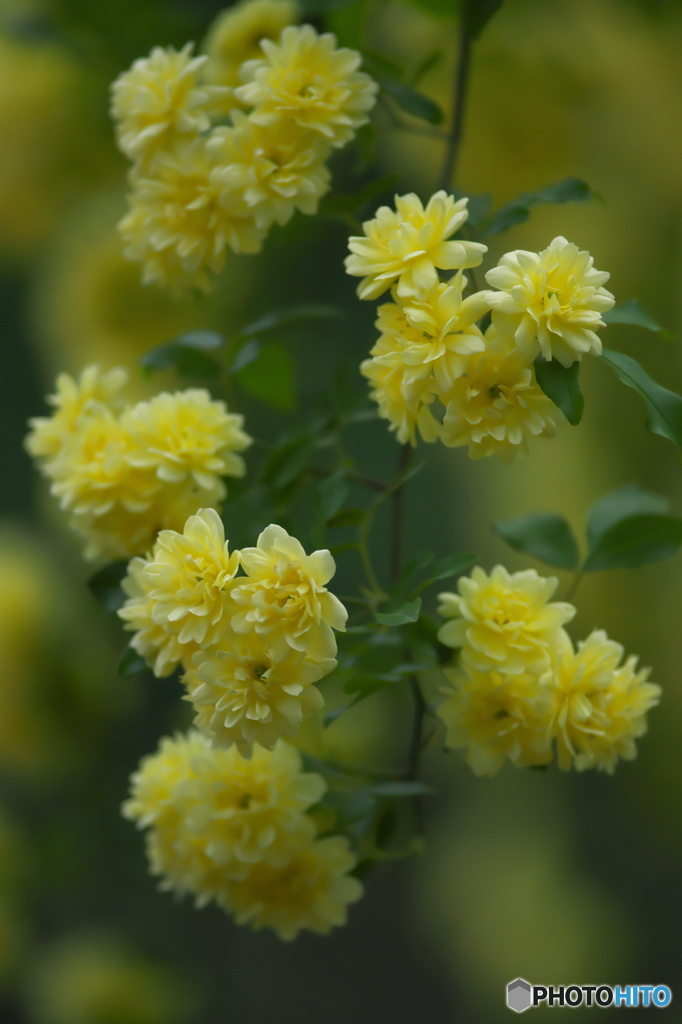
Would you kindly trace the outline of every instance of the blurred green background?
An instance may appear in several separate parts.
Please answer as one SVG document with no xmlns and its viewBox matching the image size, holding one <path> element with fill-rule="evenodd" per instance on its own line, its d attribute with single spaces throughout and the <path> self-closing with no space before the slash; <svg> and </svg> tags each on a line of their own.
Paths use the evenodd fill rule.
<svg viewBox="0 0 682 1024">
<path fill-rule="evenodd" d="M 188 723 L 176 684 L 147 677 L 116 678 L 123 633 L 83 586 L 90 571 L 21 448 L 28 416 L 42 413 L 57 370 L 77 371 L 89 362 L 130 366 L 137 394 L 179 384 L 173 378 L 144 381 L 133 365 L 142 351 L 189 328 L 208 325 L 228 333 L 270 307 L 308 299 L 345 305 L 347 318 L 285 335 L 296 359 L 298 396 L 306 412 L 327 401 L 342 376 L 359 395 L 364 386 L 355 368 L 373 343 L 373 308 L 354 300 L 354 283 L 341 272 L 347 231 L 337 221 L 301 217 L 273 232 L 261 257 L 233 258 L 211 298 L 176 301 L 138 284 L 138 268 L 123 262 L 114 228 L 124 204 L 125 162 L 116 152 L 107 111 L 109 82 L 153 46 L 200 41 L 222 4 L 209 0 L 0 0 L 0 293 L 2 305 L 0 577 L 0 1019 L 3 1024 L 324 1024 L 463 1020 L 491 1024 L 506 1017 L 504 985 L 519 974 L 535 983 L 680 983 L 682 817 L 681 556 L 645 569 L 594 574 L 580 586 L 576 638 L 599 626 L 650 665 L 665 694 L 635 763 L 621 765 L 614 777 L 505 770 L 494 780 L 475 779 L 458 754 L 429 750 L 424 773 L 440 794 L 431 800 L 428 849 L 420 858 L 375 872 L 347 927 L 325 939 L 303 936 L 290 945 L 234 927 L 218 910 L 196 910 L 157 891 L 146 871 L 142 839 L 118 814 L 130 773 L 163 733 Z M 678 337 L 681 317 L 682 6 L 672 0 L 507 0 L 476 46 L 462 153 L 455 185 L 464 193 L 491 193 L 495 204 L 569 176 L 584 178 L 604 202 L 539 208 L 528 222 L 493 240 L 486 267 L 511 248 L 541 249 L 558 233 L 590 250 L 619 302 L 635 297 Z M 644 432 L 644 408 L 595 359 L 584 363 L 585 418 L 510 467 L 469 461 L 462 450 L 428 449 L 430 465 L 408 496 L 408 549 L 477 550 L 487 568 L 500 559 L 513 570 L 530 564 L 504 547 L 489 528 L 498 518 L 538 510 L 561 510 L 580 534 L 589 505 L 607 490 L 635 480 L 666 495 L 682 513 L 682 476 L 675 447 Z M 445 50 L 421 86 L 448 108 L 457 25 L 449 2 L 372 2 L 330 7 L 312 21 L 414 68 L 432 51 Z M 404 748 L 409 727 L 403 697 L 375 697 L 328 729 L 322 752 L 378 767 Z M 398 191 L 434 191 L 443 143 L 382 124 L 377 143 L 378 167 L 398 173 Z M 603 333 L 609 344 L 635 354 L 659 381 L 681 391 L 679 345 L 627 326 L 611 326 Z M 390 476 L 399 453 L 382 422 L 356 428 L 353 444 L 364 469 Z M 279 437 L 292 418 L 245 399 L 246 429 L 260 437 Z M 357 152 L 335 158 L 335 189 L 355 188 Z M 253 526 L 235 515 L 234 544 L 254 543 Z M 674 999 L 667 1019 L 682 1019 Z"/>
</svg>

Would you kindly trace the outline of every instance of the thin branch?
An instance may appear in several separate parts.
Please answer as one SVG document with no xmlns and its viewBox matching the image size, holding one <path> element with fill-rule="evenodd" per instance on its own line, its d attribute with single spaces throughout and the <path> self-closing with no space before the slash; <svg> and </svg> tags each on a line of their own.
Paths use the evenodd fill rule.
<svg viewBox="0 0 682 1024">
<path fill-rule="evenodd" d="M 401 574 L 404 515 L 404 497 L 405 489 L 404 484 L 394 491 L 392 495 L 391 549 L 390 563 L 391 567 L 391 580 L 394 584 Z M 409 467 L 411 456 L 411 448 L 408 444 L 404 444 L 401 449 L 398 471 L 399 476 L 405 473 Z"/>
<path fill-rule="evenodd" d="M 472 41 L 468 31 L 467 21 L 463 11 L 460 22 L 459 49 L 454 82 L 453 99 L 453 118 L 451 130 L 449 134 L 440 180 L 439 187 L 449 191 L 452 187 L 459 150 L 463 134 L 464 119 L 470 63 Z"/>
</svg>

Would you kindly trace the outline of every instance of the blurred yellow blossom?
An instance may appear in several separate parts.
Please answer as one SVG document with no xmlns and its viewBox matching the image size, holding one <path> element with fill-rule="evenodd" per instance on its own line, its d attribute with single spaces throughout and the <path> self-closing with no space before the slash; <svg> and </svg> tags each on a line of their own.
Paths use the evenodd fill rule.
<svg viewBox="0 0 682 1024">
<path fill-rule="evenodd" d="M 551 737 L 548 727 L 552 709 L 552 698 L 535 673 L 525 671 L 515 674 L 502 673 L 495 670 L 480 672 L 472 668 L 453 668 L 444 670 L 450 686 L 442 690 L 445 698 L 436 711 L 446 726 L 446 746 L 453 749 L 467 748 L 467 763 L 477 775 L 495 775 L 507 760 L 518 766 L 545 765 L 552 759 Z"/>
<path fill-rule="evenodd" d="M 229 552 L 222 522 L 214 509 L 202 509 L 187 520 L 182 533 L 166 529 L 160 533 L 149 556 L 132 560 L 122 586 L 128 596 L 118 613 L 128 629 L 135 632 L 130 645 L 152 665 L 156 676 L 169 675 L 181 660 L 190 668 L 192 653 L 216 644 L 229 633 L 229 617 L 235 610 L 230 594 L 239 564 L 239 552 Z"/>
<path fill-rule="evenodd" d="M 193 139 L 210 127 L 208 111 L 212 102 L 218 102 L 225 90 L 202 82 L 203 71 L 208 59 L 206 56 L 192 56 L 193 44 L 189 43 L 179 52 L 172 48 L 154 48 L 149 57 L 136 60 L 128 71 L 119 76 L 112 86 L 111 114 L 117 124 L 117 136 L 120 148 L 129 158 L 149 170 L 158 154 L 171 148 L 178 139 Z"/>
<path fill-rule="evenodd" d="M 268 229 L 272 223 L 286 224 L 297 209 L 308 215 L 316 214 L 319 200 L 330 188 L 331 176 L 325 162 L 330 152 L 329 146 L 315 133 L 292 122 L 283 122 L 263 128 L 238 110 L 232 114 L 233 127 L 216 127 L 207 145 L 217 165 L 213 178 L 224 186 L 223 199 L 230 207 L 237 198 L 253 216 L 258 229 Z"/>
<path fill-rule="evenodd" d="M 614 305 L 614 296 L 602 286 L 609 280 L 609 273 L 596 271 L 592 257 L 559 235 L 540 254 L 519 250 L 506 254 L 495 268 L 487 272 L 486 280 L 500 291 L 488 293 L 493 312 L 493 322 L 501 332 L 514 337 L 517 346 L 529 362 L 539 353 L 547 360 L 554 358 L 567 368 L 586 353 L 601 354 L 601 343 L 595 331 L 604 324 L 600 316 Z"/>
<path fill-rule="evenodd" d="M 274 658 L 279 661 L 287 657 L 292 649 L 304 652 L 311 661 L 324 662 L 337 654 L 333 629 L 344 631 L 348 612 L 341 603 L 325 586 L 335 573 L 335 562 L 328 550 L 320 550 L 307 555 L 299 541 L 290 535 L 280 526 L 270 525 L 259 536 L 257 546 L 241 549 L 241 564 L 248 579 L 238 579 L 231 596 L 239 607 L 231 622 L 232 628 L 239 634 L 253 631 L 267 638 Z"/>
<path fill-rule="evenodd" d="M 195 668 L 183 677 L 189 691 L 187 697 L 192 703 L 197 713 L 195 724 L 210 737 L 215 746 L 226 746 L 234 742 L 247 754 L 250 744 L 256 742 L 271 749 L 280 737 L 291 737 L 297 733 L 302 720 L 321 708 L 324 703 L 321 693 L 314 684 L 336 667 L 336 660 L 331 658 L 316 663 L 306 659 L 304 653 L 290 649 L 288 655 L 275 661 L 267 638 L 255 632 L 223 639 L 221 650 L 207 656 L 204 650 L 194 656 Z"/>
<path fill-rule="evenodd" d="M 261 57 L 260 40 L 265 39 L 277 40 L 284 28 L 297 22 L 300 16 L 300 6 L 297 0 L 244 0 L 222 11 L 214 21 L 205 40 L 203 47 L 209 58 L 205 70 L 207 81 L 233 88 L 241 84 L 239 69 L 244 62 Z"/>
<path fill-rule="evenodd" d="M 439 595 L 439 613 L 449 619 L 439 630 L 439 640 L 449 647 L 462 648 L 462 659 L 465 664 L 482 672 L 494 669 L 507 675 L 541 671 L 549 666 L 554 647 L 567 641 L 563 627 L 577 612 L 568 602 L 549 602 L 559 584 L 556 577 L 543 577 L 531 569 L 510 574 L 503 566 L 497 564 L 489 575 L 478 566 L 473 569 L 470 577 L 462 576 L 458 582 L 459 594 L 446 592 Z"/>
<path fill-rule="evenodd" d="M 415 193 L 395 197 L 395 210 L 385 206 L 378 209 L 374 218 L 363 223 L 363 236 L 350 236 L 348 243 L 351 255 L 345 259 L 346 273 L 363 278 L 357 290 L 360 299 L 375 299 L 397 280 L 397 295 L 402 299 L 428 292 L 438 284 L 437 269 L 462 269 L 479 266 L 488 247 L 480 243 L 463 240 L 448 240 L 467 220 L 467 197 L 456 201 L 454 197 L 441 190 L 432 195 L 425 207 Z"/>
<path fill-rule="evenodd" d="M 558 766 L 565 770 L 575 767 L 577 771 L 593 768 L 612 773 L 619 758 L 630 760 L 636 757 L 635 740 L 647 731 L 646 712 L 660 701 L 661 687 L 648 681 L 649 669 L 637 669 L 637 656 L 631 656 L 621 665 L 624 651 L 621 645 L 609 639 L 603 630 L 595 630 L 574 652 L 571 644 L 558 650 L 553 669 L 543 676 L 543 682 L 553 700 L 552 734 L 556 736 Z"/>
<path fill-rule="evenodd" d="M 234 745 L 226 749 L 211 749 L 210 741 L 199 732 L 162 740 L 158 753 L 145 759 L 131 780 L 131 798 L 124 804 L 123 815 L 150 829 L 151 871 L 164 877 L 164 886 L 182 893 L 192 893 L 202 904 L 212 899 L 223 901 L 227 881 L 245 879 L 252 865 L 261 862 L 283 868 L 302 840 L 314 836 L 314 825 L 304 812 L 321 798 L 326 787 L 321 775 L 301 772 L 301 756 L 294 748 L 280 740 L 272 752 L 256 745 L 249 760 L 243 757 Z"/>
<path fill-rule="evenodd" d="M 495 455 L 503 462 L 509 463 L 520 454 L 527 454 L 529 438 L 537 436 L 553 437 L 558 426 L 564 422 L 563 414 L 541 389 L 536 380 L 533 365 L 516 347 L 511 338 L 497 335 L 494 326 L 487 329 L 485 351 L 468 356 L 463 374 L 438 396 L 446 408 L 441 437 L 446 446 L 455 447 L 468 445 L 469 458 L 477 459 Z"/>
<path fill-rule="evenodd" d="M 263 39 L 260 47 L 266 57 L 246 62 L 240 73 L 245 84 L 235 90 L 236 97 L 247 106 L 253 108 L 249 116 L 257 125 L 270 126 L 281 121 L 292 121 L 317 133 L 334 147 L 340 147 L 350 141 L 359 127 L 367 122 L 369 112 L 375 104 L 378 87 L 370 76 L 357 70 L 362 56 L 354 50 L 336 47 L 336 37 L 328 33 L 319 35 L 311 25 L 285 27 L 278 41 Z"/>
<path fill-rule="evenodd" d="M 348 905 L 360 899 L 364 888 L 358 879 L 349 875 L 357 861 L 345 836 L 330 836 L 301 843 L 285 866 L 277 868 L 263 862 L 255 865 L 243 881 L 228 883 L 226 890 L 226 901 L 238 924 L 250 924 L 255 931 L 270 926 L 284 942 L 292 940 L 304 929 L 326 936 L 332 928 L 346 924 Z"/>
</svg>

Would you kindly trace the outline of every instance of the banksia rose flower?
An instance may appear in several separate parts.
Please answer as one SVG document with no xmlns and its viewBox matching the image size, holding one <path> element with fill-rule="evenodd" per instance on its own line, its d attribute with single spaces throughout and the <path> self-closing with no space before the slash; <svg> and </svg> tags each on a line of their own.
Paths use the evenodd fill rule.
<svg viewBox="0 0 682 1024">
<path fill-rule="evenodd" d="M 264 58 L 246 62 L 240 73 L 245 84 L 235 90 L 236 99 L 252 109 L 249 116 L 254 123 L 268 127 L 282 121 L 291 121 L 318 134 L 333 147 L 341 147 L 351 140 L 358 128 L 368 121 L 368 113 L 375 104 L 378 87 L 370 76 L 358 70 L 361 60 L 359 52 L 344 48 L 337 49 L 335 36 L 329 33 L 319 35 L 311 25 L 285 27 L 277 43 L 267 38 L 260 41 Z"/>
<path fill-rule="evenodd" d="M 499 291 L 488 293 L 493 312 L 493 322 L 501 332 L 512 335 L 518 348 L 530 362 L 539 352 L 547 360 L 555 359 L 567 367 L 587 353 L 600 355 L 602 346 L 595 330 L 605 325 L 600 315 L 612 308 L 615 301 L 613 295 L 603 287 L 610 277 L 609 273 L 596 271 L 592 256 L 558 235 L 541 254 L 520 250 L 503 255 L 497 267 L 487 272 L 485 280 Z"/>
<path fill-rule="evenodd" d="M 397 281 L 397 295 L 402 299 L 422 295 L 438 285 L 437 269 L 461 269 L 478 266 L 487 248 L 484 244 L 463 240 L 448 240 L 467 220 L 467 197 L 455 202 L 454 197 L 441 190 L 434 194 L 425 207 L 414 193 L 395 197 L 395 210 L 385 206 L 379 208 L 373 219 L 363 223 L 363 235 L 349 237 L 350 254 L 345 261 L 346 273 L 363 278 L 357 290 L 360 299 L 375 299 Z"/>
<path fill-rule="evenodd" d="M 481 567 L 474 567 L 470 577 L 464 576 L 458 580 L 459 594 L 446 592 L 439 595 L 439 613 L 448 619 L 438 633 L 440 641 L 449 647 L 462 648 L 462 662 L 482 672 L 493 669 L 506 674 L 518 674 L 528 671 L 538 672 L 550 666 L 553 648 L 567 640 L 563 626 L 574 617 L 576 610 L 570 603 L 550 601 L 558 585 L 557 577 L 542 577 L 533 569 L 511 574 L 499 564 L 488 575 Z"/>
</svg>

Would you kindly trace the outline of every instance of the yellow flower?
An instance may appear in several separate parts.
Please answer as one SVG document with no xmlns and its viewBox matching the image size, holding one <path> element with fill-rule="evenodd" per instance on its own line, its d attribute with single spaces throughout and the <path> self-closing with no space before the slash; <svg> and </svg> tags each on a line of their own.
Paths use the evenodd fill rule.
<svg viewBox="0 0 682 1024">
<path fill-rule="evenodd" d="M 260 251 L 265 231 L 258 229 L 245 203 L 228 208 L 225 201 L 225 191 L 213 174 L 214 165 L 209 156 L 205 137 L 159 155 L 153 177 L 133 175 L 129 211 L 120 222 L 119 229 L 125 246 L 124 255 L 129 259 L 143 263 L 143 283 L 156 283 L 177 292 L 193 288 L 206 292 L 210 291 L 211 281 L 208 271 L 218 274 L 224 267 L 226 247 L 236 252 L 255 253 Z"/>
<path fill-rule="evenodd" d="M 130 645 L 152 665 L 156 676 L 169 675 L 181 660 L 188 664 L 195 651 L 211 647 L 229 634 L 229 615 L 234 611 L 230 596 L 233 578 L 239 566 L 239 552 L 230 554 L 221 519 L 213 509 L 203 509 L 187 520 L 182 533 L 164 529 L 159 535 L 149 558 L 132 560 L 122 586 L 128 598 L 118 612 L 128 629 L 136 633 Z"/>
<path fill-rule="evenodd" d="M 234 88 L 240 84 L 239 69 L 244 62 L 261 57 L 260 42 L 264 38 L 276 40 L 284 28 L 297 22 L 300 16 L 300 7 L 296 0 L 245 0 L 221 12 L 212 24 L 204 44 L 204 49 L 208 56 L 208 62 L 205 69 L 207 79 L 214 83 Z"/>
<path fill-rule="evenodd" d="M 451 686 L 442 690 L 446 698 L 436 711 L 446 726 L 446 746 L 453 749 L 466 748 L 468 764 L 477 775 L 495 775 L 507 760 L 518 766 L 543 765 L 552 760 L 551 738 L 548 729 L 552 708 L 552 699 L 540 682 L 537 674 L 526 672 L 509 675 L 496 671 L 480 672 L 472 668 L 462 670 L 444 669 Z"/>
<path fill-rule="evenodd" d="M 469 355 L 484 351 L 485 347 L 483 336 L 475 323 L 489 308 L 486 293 L 480 292 L 463 299 L 461 291 L 462 275 L 457 275 L 451 282 L 438 284 L 420 298 L 413 297 L 401 303 L 388 303 L 379 307 L 376 326 L 382 334 L 389 334 L 404 342 L 404 360 L 408 365 L 420 368 L 426 366 L 432 373 L 439 388 L 445 391 L 467 370 Z"/>
<path fill-rule="evenodd" d="M 202 77 L 208 57 L 192 55 L 193 44 L 189 43 L 179 52 L 172 48 L 154 48 L 149 57 L 136 60 L 128 71 L 119 76 L 112 86 L 111 114 L 117 123 L 117 136 L 120 149 L 132 160 L 140 162 L 149 170 L 160 152 L 171 148 L 178 139 L 193 139 L 210 128 L 209 107 L 218 102 L 226 91 L 220 87 L 202 84 Z"/>
<path fill-rule="evenodd" d="M 336 37 L 330 33 L 319 35 L 311 25 L 285 27 L 278 42 L 268 39 L 260 41 L 265 58 L 246 62 L 239 73 L 246 84 L 235 90 L 236 99 L 253 108 L 250 117 L 254 123 L 268 127 L 282 121 L 292 121 L 319 134 L 334 147 L 341 147 L 351 140 L 356 130 L 368 120 L 368 113 L 375 104 L 378 86 L 368 75 L 357 70 L 361 61 L 361 54 L 346 48 L 336 49 Z"/>
<path fill-rule="evenodd" d="M 567 640 L 563 625 L 572 619 L 576 610 L 571 604 L 563 602 L 549 603 L 558 585 L 557 577 L 543 578 L 533 569 L 510 574 L 502 565 L 497 565 L 489 575 L 480 567 L 475 567 L 470 577 L 462 576 L 458 582 L 459 595 L 447 592 L 439 595 L 439 613 L 451 620 L 441 627 L 438 636 L 442 643 L 454 648 L 462 648 L 462 658 L 466 664 L 480 671 L 495 669 L 506 674 L 542 671 L 548 667 L 553 649 Z"/>
<path fill-rule="evenodd" d="M 281 740 L 272 752 L 256 745 L 250 759 L 243 758 L 235 746 L 225 749 L 212 749 L 207 738 L 194 731 L 185 736 L 162 740 L 158 753 L 143 760 L 139 771 L 132 776 L 131 799 L 124 804 L 123 814 L 141 827 L 149 826 L 153 873 L 163 875 L 169 888 L 194 894 L 200 902 L 221 898 L 228 881 L 246 878 L 252 865 L 264 862 L 278 868 L 284 866 L 303 840 L 314 836 L 314 825 L 305 812 L 322 797 L 326 787 L 321 775 L 301 772 L 301 754 Z"/>
<path fill-rule="evenodd" d="M 535 436 L 552 437 L 564 419 L 563 414 L 542 391 L 536 381 L 534 368 L 508 337 L 497 337 L 493 327 L 486 334 L 486 351 L 469 356 L 462 375 L 438 396 L 447 409 L 443 421 L 442 438 L 444 445 L 453 447 L 467 445 L 470 458 L 475 459 L 496 455 L 501 461 L 509 463 L 518 455 L 527 452 L 529 438 Z"/>
<path fill-rule="evenodd" d="M 226 891 L 226 906 L 233 911 L 237 924 L 250 924 L 255 931 L 268 926 L 284 941 L 293 940 L 303 928 L 326 936 L 332 928 L 346 924 L 348 905 L 360 899 L 363 894 L 363 887 L 359 880 L 349 875 L 356 863 L 356 858 L 350 850 L 346 836 L 331 836 L 301 843 L 285 866 L 277 869 L 265 863 L 255 864 L 244 880 L 228 884 Z"/>
<path fill-rule="evenodd" d="M 440 437 L 441 425 L 434 417 L 430 407 L 436 396 L 436 387 L 429 363 L 414 364 L 410 359 L 410 344 L 398 332 L 385 332 L 378 340 L 370 352 L 372 357 L 360 363 L 360 371 L 369 380 L 372 387 L 370 394 L 379 406 L 379 416 L 388 420 L 400 443 L 409 443 L 415 447 L 417 430 L 424 441 L 432 442 Z"/>
<path fill-rule="evenodd" d="M 335 563 L 328 550 L 318 550 L 307 556 L 299 541 L 292 537 L 280 526 L 270 525 L 260 534 L 256 547 L 241 549 L 241 564 L 249 579 L 238 582 L 231 594 L 239 609 L 230 622 L 236 633 L 255 632 L 267 638 L 275 660 L 284 660 L 292 650 L 304 652 L 309 661 L 323 662 L 335 656 L 337 650 L 333 630 L 345 630 L 347 612 L 341 602 L 324 587 L 335 573 Z"/>
<path fill-rule="evenodd" d="M 586 353 L 601 354 L 601 343 L 594 330 L 604 325 L 600 315 L 613 307 L 615 301 L 613 295 L 603 287 L 611 275 L 596 270 L 591 255 L 559 236 L 540 254 L 520 250 L 504 255 L 498 265 L 486 274 L 487 281 L 501 291 L 489 293 L 489 298 L 493 311 L 493 321 L 502 332 L 514 336 L 518 347 L 529 361 L 539 353 L 547 360 L 556 359 L 566 368 Z"/>
<path fill-rule="evenodd" d="M 610 640 L 603 630 L 596 630 L 580 644 L 576 653 L 570 643 L 563 645 L 557 653 L 553 669 L 543 676 L 543 682 L 553 700 L 552 734 L 556 736 L 558 765 L 562 770 L 569 770 L 573 765 L 579 772 L 593 767 L 612 774 L 619 758 L 631 760 L 636 757 L 635 740 L 647 731 L 646 712 L 660 701 L 661 687 L 647 681 L 650 669 L 637 670 L 637 657 L 631 656 L 621 665 L 624 652 L 621 645 Z"/>
<path fill-rule="evenodd" d="M 56 409 L 50 418 L 39 417 L 28 420 L 31 430 L 26 440 L 26 448 L 34 458 L 47 458 L 57 456 L 76 429 L 78 419 L 81 413 L 103 406 L 115 413 L 123 408 L 122 392 L 127 382 L 127 375 L 124 369 L 116 368 L 104 373 L 96 366 L 90 366 L 83 370 L 78 381 L 64 373 L 57 376 L 56 393 L 46 400 Z"/>
<path fill-rule="evenodd" d="M 251 212 L 258 229 L 268 229 L 273 221 L 284 225 L 297 209 L 306 214 L 315 214 L 321 197 L 329 190 L 331 175 L 325 163 L 330 151 L 329 146 L 315 133 L 292 122 L 282 122 L 266 127 L 260 126 L 237 110 L 233 115 L 234 127 L 216 128 L 207 146 L 218 166 L 214 173 L 215 180 L 223 184 L 225 201 L 231 206 L 235 197 Z"/>
<path fill-rule="evenodd" d="M 149 401 L 139 403 L 128 411 L 123 418 L 126 427 L 138 448 L 130 457 L 131 464 L 141 469 L 152 470 L 159 479 L 172 484 L 191 479 L 201 488 L 214 489 L 217 477 L 227 476 L 240 477 L 245 473 L 244 459 L 237 453 L 244 450 L 252 443 L 252 439 L 242 430 L 244 416 L 229 413 L 226 404 L 220 400 L 212 400 L 208 390 L 195 388 L 173 393 L 162 392 Z"/>
<path fill-rule="evenodd" d="M 252 632 L 223 641 L 222 649 L 207 658 L 203 651 L 194 657 L 195 668 L 183 678 L 189 690 L 187 698 L 194 705 L 197 715 L 195 722 L 211 739 L 215 746 L 227 746 L 234 741 L 246 754 L 251 743 L 256 742 L 270 749 L 280 737 L 296 735 L 302 720 L 325 705 L 321 693 L 314 684 L 336 667 L 336 661 L 331 658 L 319 663 L 306 660 L 303 653 L 289 649 L 288 656 L 280 660 L 274 660 L 267 638 Z"/>
<path fill-rule="evenodd" d="M 436 269 L 460 269 L 478 266 L 488 248 L 482 244 L 465 240 L 447 241 L 466 221 L 468 198 L 457 201 L 443 190 L 434 193 L 425 208 L 415 193 L 395 197 L 396 210 L 386 206 L 378 208 L 375 218 L 363 223 L 364 236 L 350 236 L 348 245 L 351 253 L 345 260 L 346 273 L 363 278 L 357 290 L 360 299 L 375 299 L 397 281 L 397 295 L 402 299 L 414 296 L 420 297 L 438 284 Z"/>
</svg>

